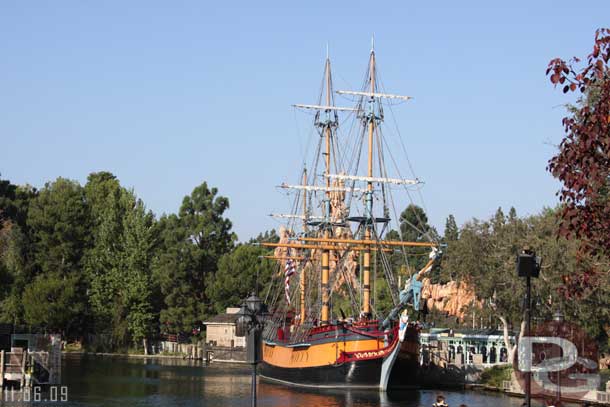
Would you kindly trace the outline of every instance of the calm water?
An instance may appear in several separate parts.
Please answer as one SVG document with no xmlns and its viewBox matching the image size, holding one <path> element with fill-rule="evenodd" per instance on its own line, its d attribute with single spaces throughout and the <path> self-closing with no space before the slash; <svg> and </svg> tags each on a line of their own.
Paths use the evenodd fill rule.
<svg viewBox="0 0 610 407">
<path fill-rule="evenodd" d="M 150 360 L 109 357 L 72 357 L 64 358 L 62 382 L 68 387 L 68 402 L 40 403 L 36 405 L 69 406 L 126 406 L 214 406 L 229 407 L 250 405 L 250 372 L 249 367 L 220 365 L 204 366 L 200 363 L 191 363 L 180 360 Z M 437 393 L 432 391 L 403 392 L 386 394 L 373 391 L 306 391 L 259 381 L 259 406 L 309 406 L 320 407 L 343 406 L 401 406 L 406 407 L 431 406 Z M 470 407 L 520 407 L 522 400 L 494 394 L 482 394 L 470 392 L 443 392 L 450 406 L 456 407 L 463 402 Z M 49 394 L 43 394 L 42 399 L 48 398 Z M 5 407 L 16 403 L 4 403 Z"/>
</svg>

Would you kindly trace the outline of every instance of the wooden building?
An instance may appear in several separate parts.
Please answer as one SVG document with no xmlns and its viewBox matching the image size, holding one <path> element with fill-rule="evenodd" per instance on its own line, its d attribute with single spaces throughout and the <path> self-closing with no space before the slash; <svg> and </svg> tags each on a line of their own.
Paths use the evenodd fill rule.
<svg viewBox="0 0 610 407">
<path fill-rule="evenodd" d="M 206 345 L 214 347 L 239 348 L 244 348 L 246 344 L 244 336 L 236 336 L 236 323 L 238 316 L 239 308 L 230 307 L 226 309 L 225 313 L 217 315 L 202 323 L 206 326 Z"/>
</svg>

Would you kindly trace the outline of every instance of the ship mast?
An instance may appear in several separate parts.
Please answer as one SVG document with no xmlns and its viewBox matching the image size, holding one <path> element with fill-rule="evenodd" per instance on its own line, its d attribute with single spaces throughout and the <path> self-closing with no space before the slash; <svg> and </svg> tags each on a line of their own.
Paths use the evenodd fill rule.
<svg viewBox="0 0 610 407">
<path fill-rule="evenodd" d="M 331 110 L 326 110 L 326 120 L 323 124 L 325 137 L 325 177 L 327 190 L 325 194 L 325 212 L 324 231 L 323 235 L 326 239 L 330 238 L 331 211 L 330 192 L 331 181 L 329 176 L 330 172 L 331 158 L 331 145 L 332 129 Z M 329 303 L 330 299 L 329 278 L 330 267 L 329 263 L 330 251 L 325 249 L 322 252 L 322 268 L 321 283 L 322 295 L 321 324 L 326 326 L 329 322 Z M 326 94 L 326 106 L 331 106 L 331 82 L 330 59 L 327 54 L 325 70 Z"/>
<path fill-rule="evenodd" d="M 370 294 L 371 290 L 370 271 L 370 267 L 371 253 L 370 246 L 363 252 L 363 289 L 362 312 L 366 318 L 371 315 L 370 309 Z M 370 113 L 368 117 L 368 166 L 367 175 L 371 180 L 373 177 L 373 142 L 375 127 L 374 96 L 370 97 Z M 365 240 L 370 241 L 372 236 L 372 229 L 374 220 L 373 213 L 373 182 L 369 180 L 367 183 L 367 191 L 365 195 L 366 212 L 365 217 L 367 220 L 365 226 Z M 370 90 L 371 94 L 375 94 L 375 56 L 374 49 L 371 50 L 369 65 L 370 81 Z"/>
<path fill-rule="evenodd" d="M 306 315 L 305 312 L 305 303 L 306 281 L 306 269 L 305 264 L 301 267 L 300 280 L 300 324 L 304 324 Z M 307 233 L 307 218 L 308 213 L 307 206 L 307 189 L 303 189 L 303 231 L 306 236 Z M 303 173 L 303 186 L 307 186 L 307 170 L 308 169 L 304 168 Z"/>
</svg>

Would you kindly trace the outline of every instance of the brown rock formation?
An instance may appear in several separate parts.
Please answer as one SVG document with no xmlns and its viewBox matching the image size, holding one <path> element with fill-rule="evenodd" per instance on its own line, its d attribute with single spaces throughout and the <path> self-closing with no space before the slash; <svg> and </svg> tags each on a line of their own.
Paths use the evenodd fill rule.
<svg viewBox="0 0 610 407">
<path fill-rule="evenodd" d="M 451 281 L 445 284 L 432 284 L 429 278 L 424 278 L 422 281 L 423 285 L 422 290 L 422 298 L 424 299 L 429 310 L 436 310 L 464 319 L 465 315 L 465 309 L 469 306 L 474 303 L 478 308 L 482 308 L 482 302 L 477 300 L 473 288 L 463 281 L 459 282 Z"/>
</svg>

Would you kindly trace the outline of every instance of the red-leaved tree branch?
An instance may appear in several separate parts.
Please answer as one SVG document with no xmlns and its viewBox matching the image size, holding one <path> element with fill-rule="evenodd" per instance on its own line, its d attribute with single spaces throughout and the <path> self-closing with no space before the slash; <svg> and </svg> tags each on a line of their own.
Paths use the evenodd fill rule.
<svg viewBox="0 0 610 407">
<path fill-rule="evenodd" d="M 596 31 L 595 40 L 591 54 L 587 57 L 586 64 L 581 64 L 577 57 L 567 62 L 559 58 L 551 60 L 546 72 L 554 86 L 563 85 L 563 92 L 577 92 L 581 94 L 578 105 L 570 109 L 570 115 L 562 119 L 566 136 L 560 144 L 558 153 L 548 162 L 548 170 L 563 184 L 559 194 L 563 206 L 559 234 L 569 239 L 578 239 L 582 241 L 581 252 L 582 257 L 607 257 L 610 252 L 610 71 L 608 63 L 610 59 L 610 29 L 604 28 Z M 593 262 L 586 262 L 589 266 L 576 276 L 565 276 L 566 294 L 570 296 L 582 294 L 594 285 L 596 273 L 607 272 L 607 264 L 601 269 Z"/>
</svg>

